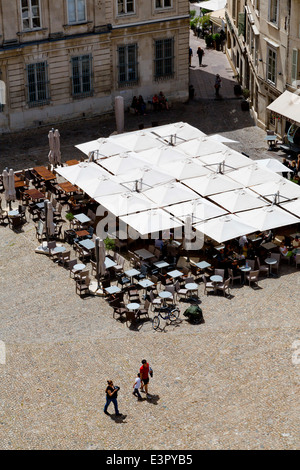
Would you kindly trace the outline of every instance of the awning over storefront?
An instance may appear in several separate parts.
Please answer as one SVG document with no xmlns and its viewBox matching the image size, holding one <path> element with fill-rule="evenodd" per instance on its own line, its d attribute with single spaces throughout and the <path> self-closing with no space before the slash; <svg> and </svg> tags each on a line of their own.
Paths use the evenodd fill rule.
<svg viewBox="0 0 300 470">
<path fill-rule="evenodd" d="M 299 94 L 286 91 L 275 100 L 267 107 L 268 110 L 273 112 L 282 116 L 292 123 L 297 124 L 295 125 L 300 126 L 300 98 Z"/>
</svg>

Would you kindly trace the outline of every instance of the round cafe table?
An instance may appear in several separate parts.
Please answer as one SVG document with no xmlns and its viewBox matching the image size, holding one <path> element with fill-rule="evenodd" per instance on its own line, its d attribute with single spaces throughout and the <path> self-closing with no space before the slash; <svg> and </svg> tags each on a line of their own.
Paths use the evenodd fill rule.
<svg viewBox="0 0 300 470">
<path fill-rule="evenodd" d="M 77 271 L 81 271 L 85 269 L 86 267 L 86 265 L 81 263 L 77 263 L 79 264 L 75 264 L 73 267 L 73 270 Z"/>
<path fill-rule="evenodd" d="M 272 265 L 275 265 L 277 262 L 277 260 L 273 258 L 266 258 L 265 261 L 265 263 L 269 265 L 269 276 L 272 277 L 275 275 L 272 272 Z"/>
<path fill-rule="evenodd" d="M 190 300 L 197 300 L 196 297 L 198 297 L 198 284 L 194 283 L 188 283 L 184 285 L 186 286 L 185 287 L 190 293 L 195 292 L 196 292 L 196 294 L 194 298 L 192 295 L 189 295 Z"/>
<path fill-rule="evenodd" d="M 212 275 L 210 278 L 210 279 L 214 284 L 214 293 L 218 292 L 217 291 L 217 283 L 219 283 L 223 282 L 223 280 L 222 276 L 218 275 Z"/>
<path fill-rule="evenodd" d="M 173 296 L 171 292 L 167 291 L 162 291 L 157 295 L 163 299 L 163 303 L 164 307 L 166 304 L 166 300 L 167 298 L 171 298 Z"/>
<path fill-rule="evenodd" d="M 136 311 L 137 310 L 140 308 L 140 304 L 138 303 L 130 303 L 126 305 L 127 309 L 130 310 Z"/>
</svg>

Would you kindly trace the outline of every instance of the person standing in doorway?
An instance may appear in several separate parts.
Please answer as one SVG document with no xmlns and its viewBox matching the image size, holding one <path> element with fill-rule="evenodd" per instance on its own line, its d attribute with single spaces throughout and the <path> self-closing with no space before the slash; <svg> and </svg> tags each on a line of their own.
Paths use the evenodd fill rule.
<svg viewBox="0 0 300 470">
<path fill-rule="evenodd" d="M 193 52 L 191 47 L 189 47 L 189 66 L 191 66 L 191 62 L 193 54 Z"/>
<path fill-rule="evenodd" d="M 201 68 L 202 64 L 202 58 L 204 54 L 204 50 L 199 46 L 197 50 L 197 53 L 199 61 L 199 65 Z"/>
</svg>

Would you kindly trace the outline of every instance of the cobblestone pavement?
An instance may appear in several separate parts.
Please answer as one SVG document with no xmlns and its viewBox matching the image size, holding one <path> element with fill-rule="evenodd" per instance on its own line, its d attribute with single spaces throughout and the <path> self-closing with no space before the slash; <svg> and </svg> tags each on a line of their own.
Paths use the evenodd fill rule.
<svg viewBox="0 0 300 470">
<path fill-rule="evenodd" d="M 1 315 L 0 340 L 5 343 L 6 360 L 0 363 L 0 449 L 87 449 L 91 450 L 146 449 L 158 450 L 187 449 L 299 449 L 299 400 L 300 366 L 293 361 L 294 346 L 299 338 L 299 274 L 294 267 L 282 264 L 279 278 L 260 278 L 258 289 L 246 286 L 232 288 L 230 298 L 203 294 L 203 283 L 198 287 L 205 323 L 200 325 L 190 325 L 181 314 L 181 320 L 175 325 L 166 325 L 162 331 L 153 331 L 150 320 L 143 322 L 138 329 L 132 329 L 112 317 L 112 312 L 103 299 L 98 297 L 80 298 L 75 292 L 75 286 L 67 271 L 44 256 L 34 253 L 37 243 L 34 226 L 30 220 L 19 234 L 6 227 L 0 226 L 0 271 Z M 197 94 L 194 101 L 159 115 L 159 122 L 186 121 L 208 133 L 216 132 L 236 138 L 251 156 L 270 155 L 263 140 L 264 133 L 253 125 L 250 114 L 241 111 L 237 100 L 231 98 L 218 101 L 203 99 Z M 1 136 L 1 166 L 11 159 L 15 168 L 47 161 L 47 128 L 16 136 Z M 109 135 L 114 129 L 114 119 L 94 120 L 59 125 L 62 137 L 63 159 L 76 155 L 72 145 L 103 135 Z M 149 390 L 153 397 L 139 402 L 132 395 L 132 386 L 142 358 L 147 358 L 155 371 Z M 120 386 L 119 407 L 125 417 L 106 416 L 103 412 L 105 384 L 109 377 Z M 126 121 L 127 130 L 137 128 L 140 119 L 128 114 Z M 214 64 L 226 57 L 211 50 L 205 57 L 205 61 L 211 58 Z M 142 117 L 145 124 L 151 124 L 154 115 Z M 190 74 L 202 73 L 195 65 Z M 180 302 L 182 313 L 188 304 Z M 229 72 L 220 66 L 218 72 Z"/>
</svg>

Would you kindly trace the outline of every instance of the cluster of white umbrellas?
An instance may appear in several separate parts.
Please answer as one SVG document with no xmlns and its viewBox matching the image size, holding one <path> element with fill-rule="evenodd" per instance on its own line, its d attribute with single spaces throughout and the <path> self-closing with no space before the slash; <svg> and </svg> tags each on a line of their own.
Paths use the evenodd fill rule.
<svg viewBox="0 0 300 470">
<path fill-rule="evenodd" d="M 186 123 L 180 122 L 139 131 L 110 136 L 109 138 L 96 140 L 75 146 L 89 156 L 89 161 L 68 167 L 57 167 L 57 172 L 66 179 L 79 187 L 111 213 L 142 235 L 174 228 L 185 226 L 188 215 L 190 225 L 218 242 L 222 242 L 251 232 L 297 223 L 300 219 L 300 187 L 282 177 L 280 173 L 288 171 L 285 166 L 273 159 L 253 160 L 226 146 L 221 136 L 207 136 L 202 132 Z"/>
</svg>

